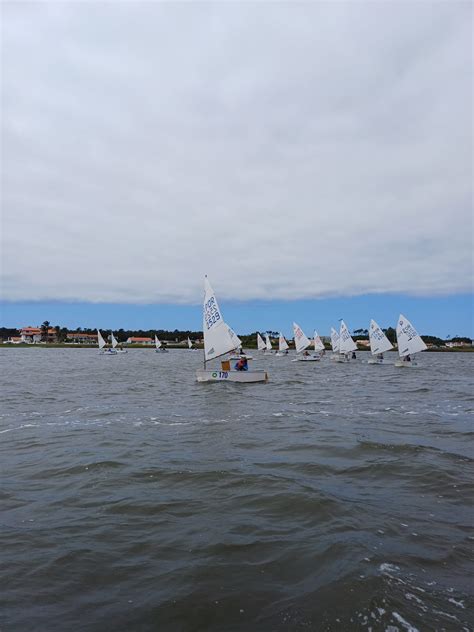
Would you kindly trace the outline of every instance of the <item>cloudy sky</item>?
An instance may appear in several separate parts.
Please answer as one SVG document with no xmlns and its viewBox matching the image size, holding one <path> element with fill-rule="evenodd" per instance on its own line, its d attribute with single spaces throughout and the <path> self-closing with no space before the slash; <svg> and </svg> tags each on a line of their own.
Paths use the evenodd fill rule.
<svg viewBox="0 0 474 632">
<path fill-rule="evenodd" d="M 207 272 L 223 300 L 288 300 L 394 293 L 427 296 L 469 293 L 472 279 L 472 6 L 470 2 L 283 2 L 181 3 L 99 2 L 2 2 L 2 285 L 4 301 L 68 301 L 126 303 L 197 303 L 202 295 L 202 275 Z"/>
</svg>

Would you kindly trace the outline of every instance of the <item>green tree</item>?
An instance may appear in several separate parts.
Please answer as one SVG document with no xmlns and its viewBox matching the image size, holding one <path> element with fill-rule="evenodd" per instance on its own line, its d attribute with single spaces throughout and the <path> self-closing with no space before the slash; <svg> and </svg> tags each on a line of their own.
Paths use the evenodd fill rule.
<svg viewBox="0 0 474 632">
<path fill-rule="evenodd" d="M 49 341 L 48 340 L 48 331 L 50 326 L 50 322 L 46 320 L 41 326 L 41 340 L 45 342 Z"/>
</svg>

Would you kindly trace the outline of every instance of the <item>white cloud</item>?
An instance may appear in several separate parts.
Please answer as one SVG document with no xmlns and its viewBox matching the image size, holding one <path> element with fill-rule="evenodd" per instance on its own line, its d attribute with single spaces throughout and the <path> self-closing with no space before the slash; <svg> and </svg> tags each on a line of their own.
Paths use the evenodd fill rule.
<svg viewBox="0 0 474 632">
<path fill-rule="evenodd" d="M 222 298 L 295 298 L 385 292 L 428 294 L 469 291 L 472 273 L 472 106 L 471 7 L 469 3 L 243 3 L 228 4 L 114 3 L 3 3 L 2 257 L 3 295 L 6 300 L 47 299 L 137 302 L 188 302 L 200 299 L 203 273 L 208 273 Z"/>
</svg>

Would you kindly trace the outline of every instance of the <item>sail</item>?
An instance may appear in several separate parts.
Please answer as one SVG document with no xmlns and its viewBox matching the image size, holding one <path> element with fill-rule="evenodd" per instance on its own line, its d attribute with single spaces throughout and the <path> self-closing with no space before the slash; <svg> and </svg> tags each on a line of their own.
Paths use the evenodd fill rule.
<svg viewBox="0 0 474 632">
<path fill-rule="evenodd" d="M 243 344 L 235 333 L 224 321 L 212 288 L 206 275 L 205 280 L 205 293 L 203 307 L 204 352 L 206 361 L 216 358 L 236 349 Z"/>
<path fill-rule="evenodd" d="M 279 338 L 279 351 L 281 352 L 289 349 L 289 344 L 288 346 L 287 342 L 282 333 L 280 333 Z"/>
<path fill-rule="evenodd" d="M 257 347 L 259 351 L 267 350 L 266 349 L 266 344 L 258 332 L 257 335 Z"/>
<path fill-rule="evenodd" d="M 311 344 L 310 341 L 301 329 L 296 323 L 293 323 L 294 338 L 295 342 L 296 352 L 299 353 L 303 351 Z"/>
<path fill-rule="evenodd" d="M 112 348 L 116 348 L 116 347 L 118 344 L 118 342 L 115 337 L 112 331 L 111 333 L 111 340 Z"/>
<path fill-rule="evenodd" d="M 158 338 L 156 334 L 155 335 L 155 345 L 156 349 L 159 349 L 162 345 L 161 341 Z"/>
<path fill-rule="evenodd" d="M 332 351 L 335 353 L 339 352 L 339 341 L 340 343 L 339 337 L 340 339 L 338 332 L 333 328 L 331 328 L 331 336 L 330 334 Z"/>
<path fill-rule="evenodd" d="M 102 336 L 100 330 L 97 330 L 98 341 L 99 349 L 103 349 L 106 345 L 106 342 Z"/>
<path fill-rule="evenodd" d="M 348 329 L 343 320 L 341 320 L 339 336 L 340 336 L 339 345 L 339 353 L 346 353 L 351 352 L 357 350 L 357 346 L 350 334 Z"/>
<path fill-rule="evenodd" d="M 313 342 L 315 351 L 321 351 L 325 349 L 324 345 L 321 339 L 316 330 L 314 332 Z"/>
<path fill-rule="evenodd" d="M 393 347 L 391 343 L 385 334 L 376 322 L 372 319 L 370 323 L 369 332 L 369 336 L 371 352 L 372 355 L 376 355 L 392 349 Z"/>
<path fill-rule="evenodd" d="M 402 357 L 422 351 L 428 348 L 413 326 L 402 314 L 400 314 L 396 330 L 398 348 L 399 356 Z"/>
<path fill-rule="evenodd" d="M 268 334 L 265 334 L 265 347 L 267 351 L 271 351 L 272 349 L 272 347 L 270 339 Z"/>
<path fill-rule="evenodd" d="M 193 348 L 193 345 L 189 337 L 187 338 L 188 348 L 191 349 Z"/>
</svg>

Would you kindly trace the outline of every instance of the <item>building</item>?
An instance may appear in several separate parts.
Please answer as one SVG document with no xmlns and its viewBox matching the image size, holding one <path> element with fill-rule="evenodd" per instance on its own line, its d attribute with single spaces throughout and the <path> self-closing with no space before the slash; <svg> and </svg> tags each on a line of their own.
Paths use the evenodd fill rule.
<svg viewBox="0 0 474 632">
<path fill-rule="evenodd" d="M 20 337 L 12 336 L 14 337 L 9 337 L 8 339 L 3 341 L 3 344 L 20 344 L 24 342 L 24 341 L 20 335 Z"/>
<path fill-rule="evenodd" d="M 149 345 L 153 345 L 154 343 L 153 339 L 148 337 L 129 337 L 126 342 L 126 344 L 130 344 Z"/>
<path fill-rule="evenodd" d="M 75 344 L 98 344 L 98 334 L 92 334 L 80 332 L 69 332 L 66 336 L 67 342 Z"/>
<path fill-rule="evenodd" d="M 33 327 L 29 326 L 27 327 L 23 327 L 20 332 L 22 341 L 30 344 L 43 342 L 43 337 L 42 331 L 40 327 Z M 56 332 L 54 328 L 49 328 L 46 335 L 46 339 L 44 342 L 56 342 Z"/>
</svg>

